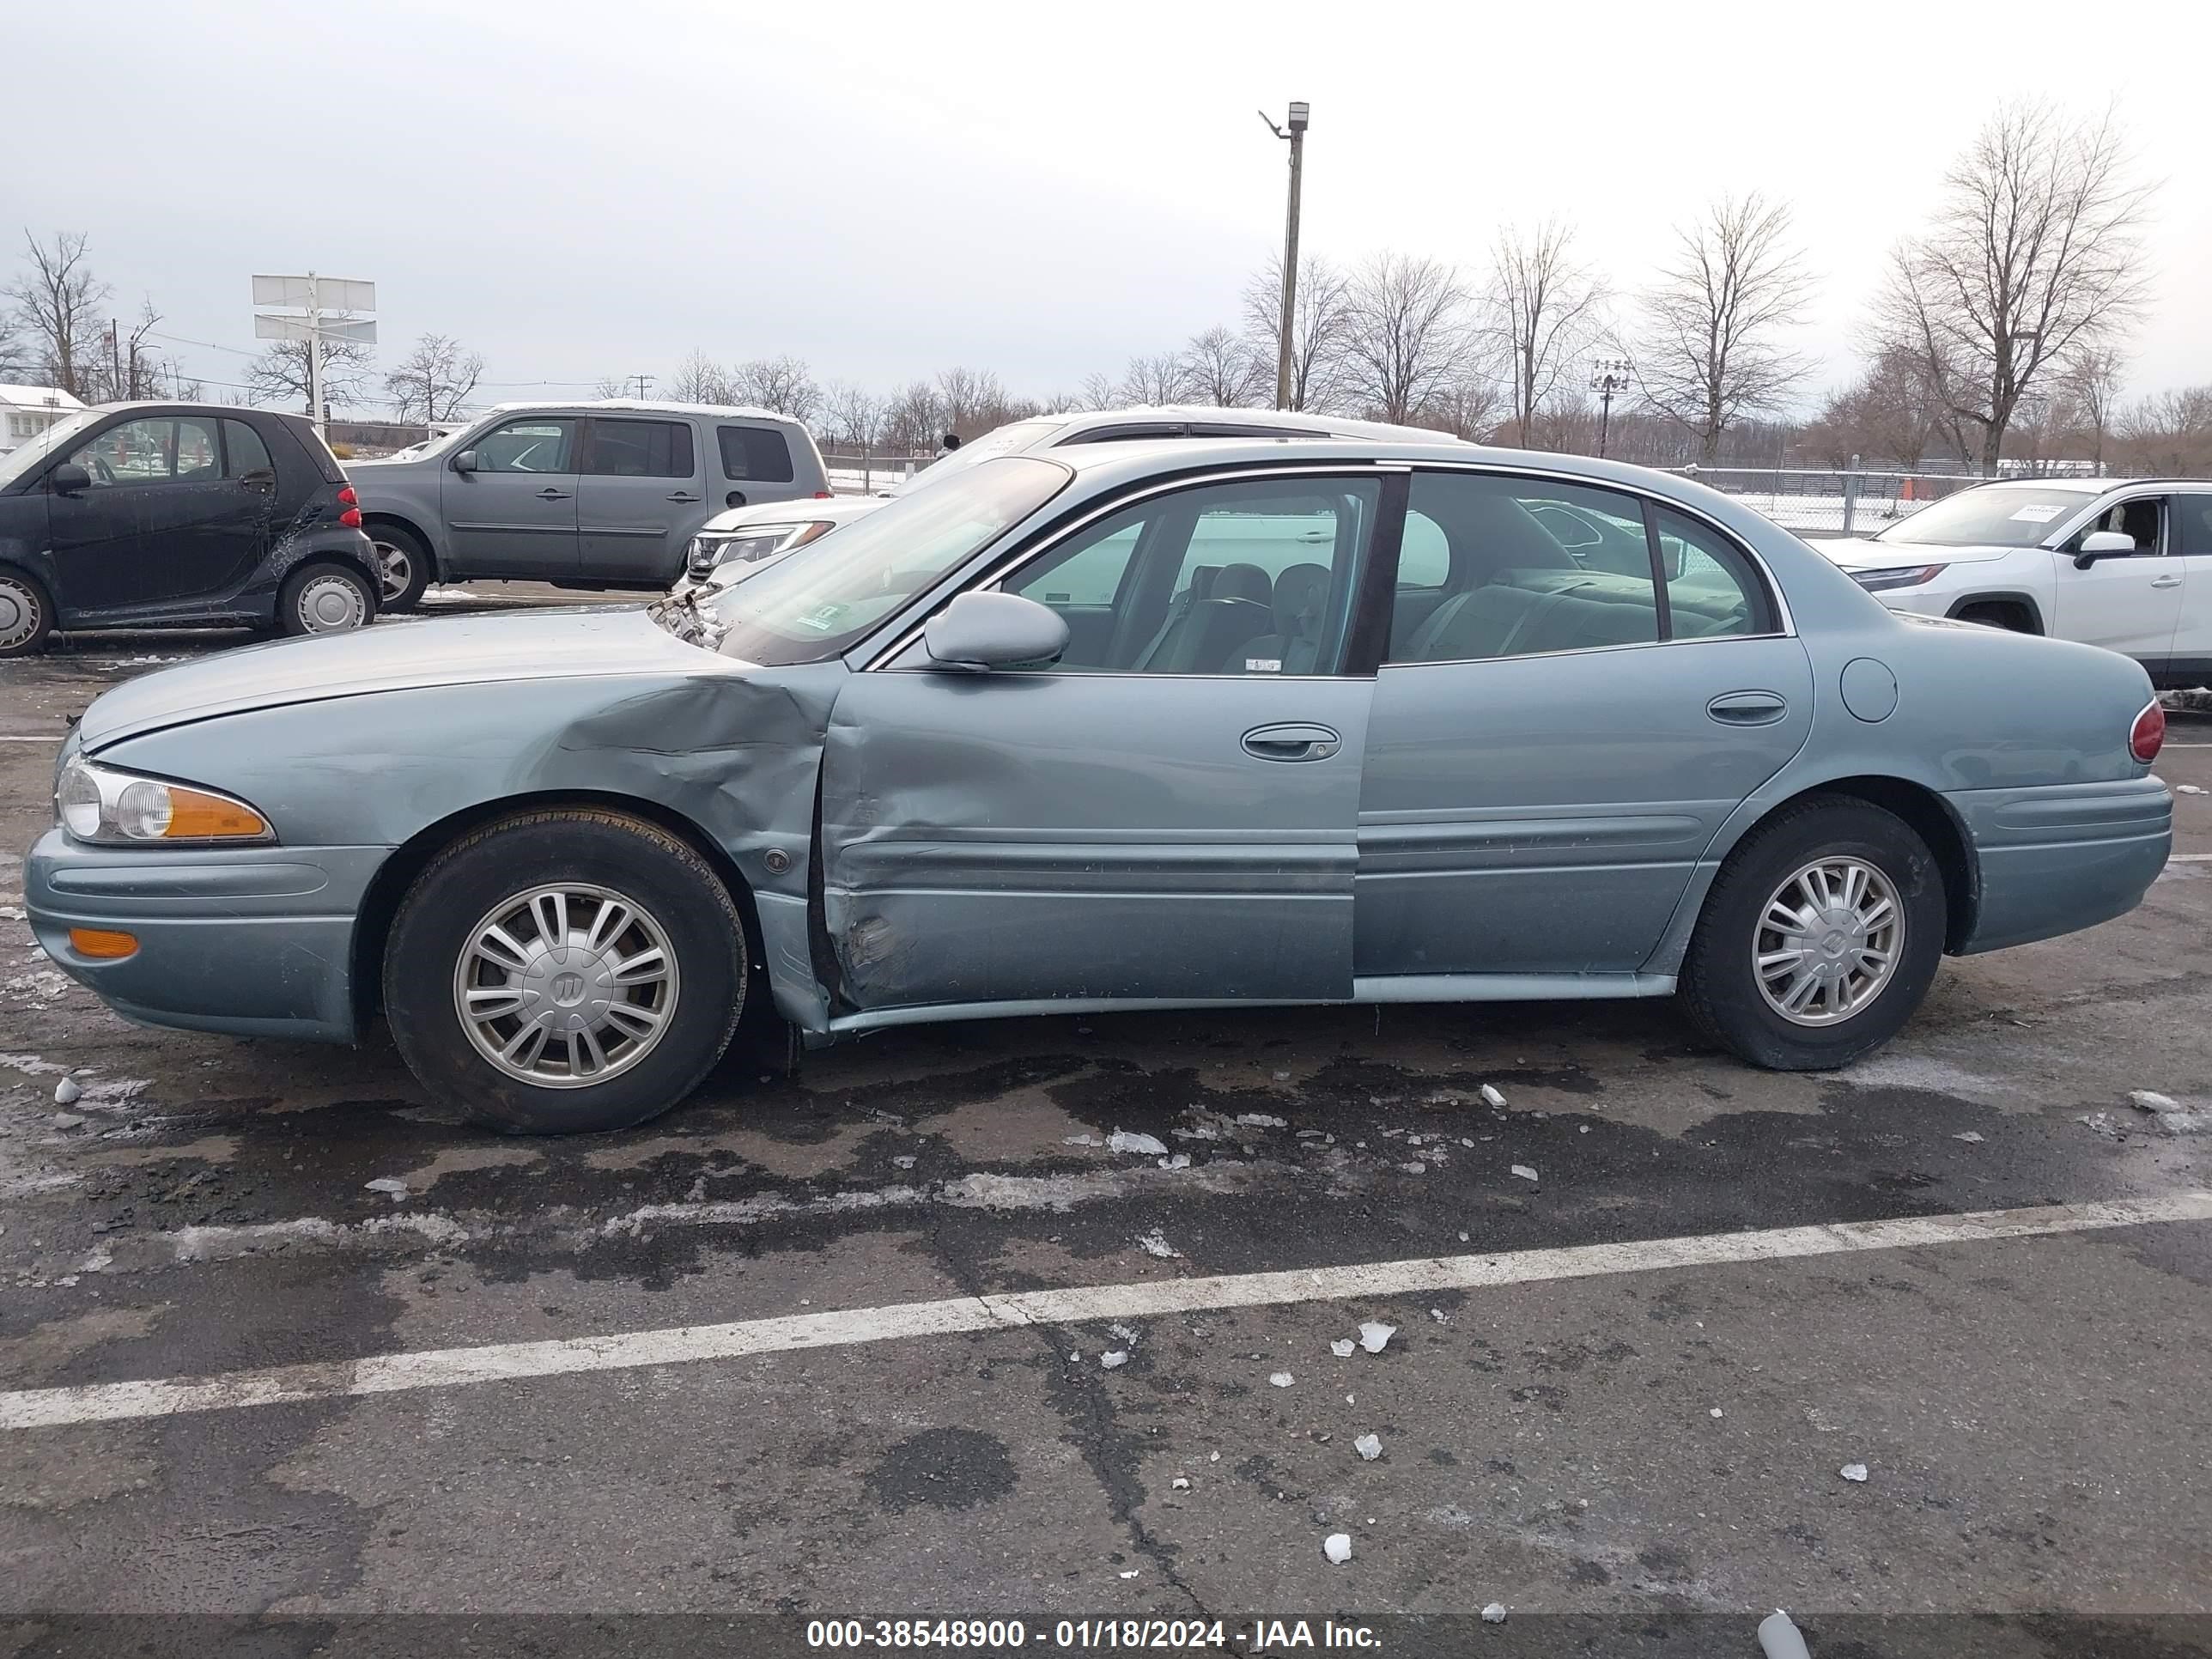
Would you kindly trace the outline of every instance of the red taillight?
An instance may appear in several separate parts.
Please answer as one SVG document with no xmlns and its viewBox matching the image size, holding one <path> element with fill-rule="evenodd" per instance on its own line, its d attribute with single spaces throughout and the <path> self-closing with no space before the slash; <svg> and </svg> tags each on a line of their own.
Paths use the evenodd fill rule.
<svg viewBox="0 0 2212 1659">
<path fill-rule="evenodd" d="M 2156 758 L 2161 749 L 2166 730 L 2166 719 L 2162 704 L 2154 699 L 2136 717 L 2130 732 L 2130 749 L 2135 758 L 2140 762 L 2148 763 Z"/>
<path fill-rule="evenodd" d="M 363 522 L 363 517 L 357 507 L 348 506 L 339 515 L 339 522 L 345 527 L 360 528 Z"/>
<path fill-rule="evenodd" d="M 356 507 L 358 503 L 358 497 L 354 489 L 349 484 L 340 488 L 337 495 L 337 501 L 345 507 Z"/>
<path fill-rule="evenodd" d="M 832 492 L 826 490 L 820 490 L 813 493 L 812 499 L 823 500 L 833 499 Z"/>
</svg>

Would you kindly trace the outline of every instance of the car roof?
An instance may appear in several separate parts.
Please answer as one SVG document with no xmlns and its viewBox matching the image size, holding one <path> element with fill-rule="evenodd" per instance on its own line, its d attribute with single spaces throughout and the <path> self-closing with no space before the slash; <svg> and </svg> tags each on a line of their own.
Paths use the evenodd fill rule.
<svg viewBox="0 0 2212 1659">
<path fill-rule="evenodd" d="M 1099 445 L 1076 445 L 995 459 L 1040 459 L 1071 467 L 1081 480 L 1103 486 L 1196 467 L 1402 461 L 1411 465 L 1474 465 L 1528 473 L 1561 475 L 1575 479 L 1678 495 L 1688 489 L 1700 497 L 1712 494 L 1693 481 L 1613 460 L 1550 452 L 1523 451 L 1459 441 L 1443 444 L 1338 436 L 1146 439 Z"/>
<path fill-rule="evenodd" d="M 1030 418 L 1058 421 L 1061 428 L 1081 425 L 1148 424 L 1161 422 L 1290 427 L 1323 434 L 1395 437 L 1414 443 L 1449 444 L 1467 441 L 1441 430 L 1308 411 L 1195 404 L 1136 405 L 1109 410 L 1078 411 Z"/>
<path fill-rule="evenodd" d="M 503 401 L 483 411 L 484 416 L 535 411 L 587 413 L 599 411 L 681 414 L 726 419 L 737 418 L 774 423 L 804 429 L 804 424 L 795 417 L 757 406 L 700 404 L 669 400 L 607 398 L 601 399 L 527 400 Z"/>
</svg>

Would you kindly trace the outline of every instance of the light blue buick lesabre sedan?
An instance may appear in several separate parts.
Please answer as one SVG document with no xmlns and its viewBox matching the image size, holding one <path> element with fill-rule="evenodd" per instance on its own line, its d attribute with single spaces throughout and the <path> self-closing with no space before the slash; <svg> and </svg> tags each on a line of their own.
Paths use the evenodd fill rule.
<svg viewBox="0 0 2212 1659">
<path fill-rule="evenodd" d="M 606 1130 L 661 1113 L 699 1084 L 759 996 L 812 1041 L 902 1023 L 1090 1009 L 1677 995 L 1705 1035 L 1759 1066 L 1842 1066 L 1895 1034 L 1925 995 L 1941 959 L 2082 928 L 2131 908 L 2168 856 L 2171 799 L 2149 769 L 2164 725 L 2142 668 L 2100 649 L 1894 614 L 1790 534 L 1696 483 L 1605 462 L 1481 449 L 1329 441 L 1120 445 L 993 459 L 895 502 L 728 590 L 636 607 L 477 617 L 251 649 L 143 677 L 94 702 L 62 755 L 54 828 L 27 862 L 28 907 L 52 959 L 133 1019 L 216 1032 L 353 1041 L 380 1014 L 425 1088 L 503 1130 Z"/>
</svg>

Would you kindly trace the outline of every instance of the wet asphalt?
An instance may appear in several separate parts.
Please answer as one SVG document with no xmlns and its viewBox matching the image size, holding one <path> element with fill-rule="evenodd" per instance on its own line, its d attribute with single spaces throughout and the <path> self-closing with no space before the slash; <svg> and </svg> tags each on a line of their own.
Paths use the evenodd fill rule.
<svg viewBox="0 0 2212 1659">
<path fill-rule="evenodd" d="M 1459 1614 L 1501 1601 L 1510 1624 L 1395 1640 L 1397 1650 L 1753 1652 L 1747 1615 L 1789 1607 L 1822 1653 L 2212 1651 L 2212 1223 L 2181 1222 L 2044 1237 L 1554 1279 L 1477 1291 L 1169 1314 L 1108 1328 L 1049 1325 L 0 1434 L 0 1653 L 33 1652 L 87 1613 L 276 1618 L 254 1632 L 168 1621 L 104 1628 L 106 1649 L 375 1651 L 391 1615 L 1115 1616 Z M 1048 1289 L 2164 1195 L 2212 1186 L 2212 1141 L 2132 1109 L 2130 1090 L 2212 1109 L 2212 863 L 2174 863 L 2136 914 L 2078 937 L 1946 965 L 1928 1007 L 1883 1056 L 1832 1077 L 1765 1075 L 1699 1048 L 1665 1003 L 1095 1016 L 893 1030 L 792 1062 L 774 1031 L 752 1030 L 695 1099 L 641 1131 L 558 1142 L 501 1140 L 460 1127 L 424 1099 L 380 1033 L 356 1050 L 159 1033 L 126 1025 L 38 958 L 20 913 L 21 854 L 49 820 L 50 744 L 0 742 L 0 1390 L 149 1379 Z M 53 738 L 100 688 L 234 635 L 83 639 L 41 660 L 0 665 L 0 735 Z M 2212 788 L 2212 715 L 2176 714 L 2160 775 Z M 2212 796 L 2181 796 L 2177 851 L 2212 854 Z M 1330 1352 L 1364 1319 L 1398 1326 L 1382 1353 Z M 1154 1135 L 1188 1166 L 1110 1149 L 1115 1129 Z M 58 1107 L 55 1081 L 73 1069 L 84 1097 Z M 1355 1553 L 1332 1567 L 1320 1543 L 1339 1531 Z M 702 1651 L 745 1645 L 698 1625 Z"/>
</svg>

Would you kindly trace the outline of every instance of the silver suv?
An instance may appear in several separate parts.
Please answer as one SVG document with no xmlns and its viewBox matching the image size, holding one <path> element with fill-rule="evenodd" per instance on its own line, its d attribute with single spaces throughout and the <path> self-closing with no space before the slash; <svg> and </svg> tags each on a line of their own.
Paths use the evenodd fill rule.
<svg viewBox="0 0 2212 1659">
<path fill-rule="evenodd" d="M 829 497 L 829 483 L 814 440 L 798 421 L 762 410 L 622 400 L 503 404 L 467 426 L 400 456 L 349 465 L 365 524 L 380 559 L 384 610 L 410 608 L 429 583 L 520 579 L 585 589 L 666 590 L 682 572 L 687 544 L 711 515 L 748 506 Z"/>
</svg>

